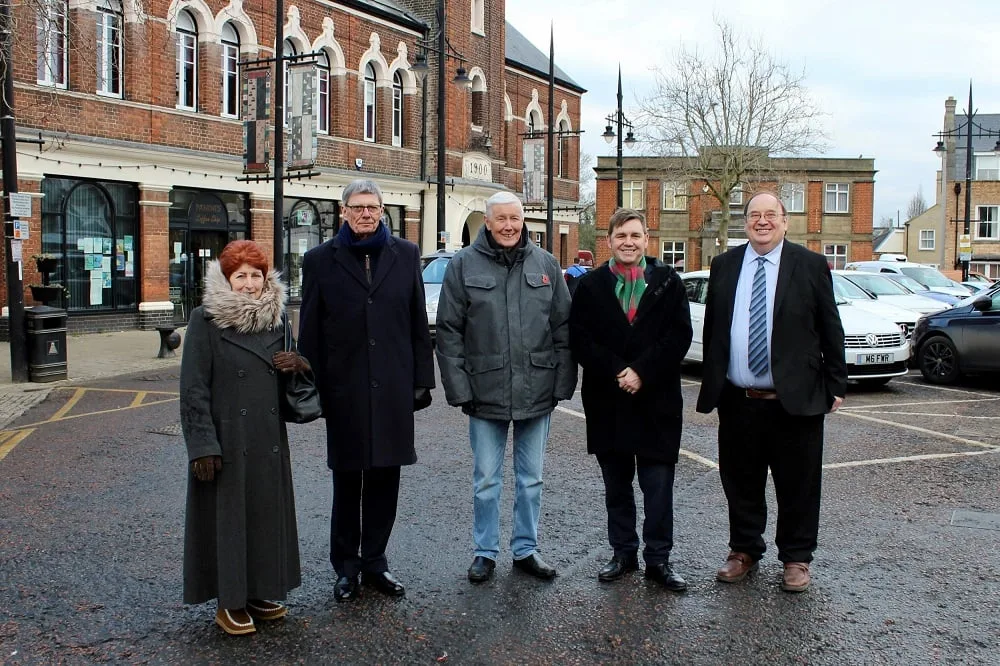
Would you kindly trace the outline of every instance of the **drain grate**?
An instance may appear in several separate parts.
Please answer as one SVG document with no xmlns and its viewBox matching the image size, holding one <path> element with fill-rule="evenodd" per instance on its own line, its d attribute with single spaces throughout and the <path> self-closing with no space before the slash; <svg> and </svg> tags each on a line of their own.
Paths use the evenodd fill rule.
<svg viewBox="0 0 1000 666">
<path fill-rule="evenodd" d="M 950 524 L 954 526 L 981 529 L 987 529 L 1000 531 L 1000 514 L 979 512 L 964 510 L 954 510 Z"/>
<path fill-rule="evenodd" d="M 177 423 L 160 427 L 147 427 L 145 432 L 153 434 L 158 434 L 170 436 L 182 436 L 181 423 Z"/>
</svg>

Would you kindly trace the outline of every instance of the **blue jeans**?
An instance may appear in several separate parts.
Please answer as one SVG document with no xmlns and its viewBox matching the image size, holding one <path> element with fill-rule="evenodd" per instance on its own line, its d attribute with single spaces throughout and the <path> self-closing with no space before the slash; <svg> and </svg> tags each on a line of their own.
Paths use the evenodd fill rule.
<svg viewBox="0 0 1000 666">
<path fill-rule="evenodd" d="M 473 486 L 474 498 L 474 514 L 473 537 L 476 555 L 496 560 L 499 554 L 499 510 L 503 479 L 503 463 L 510 421 L 470 418 L 470 441 L 474 456 Z M 524 559 L 535 553 L 537 546 L 537 527 L 541 504 L 543 463 L 550 422 L 550 413 L 536 418 L 513 421 L 513 455 L 516 489 L 513 516 L 513 526 L 510 544 L 514 559 Z"/>
</svg>

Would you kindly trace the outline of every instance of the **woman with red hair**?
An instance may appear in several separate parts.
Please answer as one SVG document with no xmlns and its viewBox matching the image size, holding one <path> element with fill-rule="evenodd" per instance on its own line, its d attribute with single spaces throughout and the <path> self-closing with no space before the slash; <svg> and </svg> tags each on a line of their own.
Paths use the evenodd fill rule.
<svg viewBox="0 0 1000 666">
<path fill-rule="evenodd" d="M 216 622 L 227 633 L 237 635 L 254 633 L 256 620 L 276 620 L 288 614 L 286 606 L 269 600 L 283 600 L 301 581 L 291 468 L 286 428 L 278 405 L 284 388 L 279 373 L 310 372 L 307 361 L 295 352 L 285 352 L 284 324 L 286 292 L 277 272 L 269 269 L 267 257 L 253 241 L 233 241 L 208 267 L 205 279 L 203 304 L 190 314 L 182 362 L 180 412 L 191 470 L 188 480 L 184 562 L 184 603 L 197 604 L 218 598 Z"/>
</svg>

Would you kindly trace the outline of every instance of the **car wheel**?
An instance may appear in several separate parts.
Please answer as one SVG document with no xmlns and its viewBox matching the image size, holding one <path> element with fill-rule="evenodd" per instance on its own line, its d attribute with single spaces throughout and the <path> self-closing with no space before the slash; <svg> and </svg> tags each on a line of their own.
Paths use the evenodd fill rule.
<svg viewBox="0 0 1000 666">
<path fill-rule="evenodd" d="M 893 378 L 889 377 L 882 377 L 880 378 L 874 378 L 857 380 L 860 386 L 867 389 L 873 389 L 883 387 Z"/>
<path fill-rule="evenodd" d="M 922 374 L 927 381 L 938 384 L 952 383 L 958 379 L 960 375 L 957 350 L 953 344 L 948 338 L 941 336 L 935 336 L 925 342 L 920 348 L 918 355 L 918 363 Z"/>
</svg>

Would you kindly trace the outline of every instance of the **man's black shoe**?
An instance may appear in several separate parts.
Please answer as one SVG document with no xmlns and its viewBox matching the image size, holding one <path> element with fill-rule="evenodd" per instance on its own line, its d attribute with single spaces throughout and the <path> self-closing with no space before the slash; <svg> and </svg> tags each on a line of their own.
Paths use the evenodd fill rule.
<svg viewBox="0 0 1000 666">
<path fill-rule="evenodd" d="M 647 564 L 645 571 L 645 577 L 659 583 L 669 590 L 675 592 L 684 592 L 687 588 L 687 584 L 685 580 L 673 570 L 669 563 L 660 563 L 651 565 Z"/>
<path fill-rule="evenodd" d="M 335 600 L 338 602 L 348 602 L 353 601 L 360 596 L 360 587 L 357 577 L 341 576 L 335 584 L 334 593 Z"/>
<path fill-rule="evenodd" d="M 611 559 L 598 573 L 598 577 L 599 581 L 606 582 L 617 580 L 627 573 L 638 570 L 638 560 L 636 554 L 626 555 L 619 555 L 615 554 Z"/>
<path fill-rule="evenodd" d="M 524 572 L 541 579 L 551 579 L 558 575 L 556 569 L 550 566 L 543 561 L 537 553 L 534 553 L 523 559 L 514 559 L 513 564 L 514 568 L 518 569 Z"/>
<path fill-rule="evenodd" d="M 489 558 L 482 556 L 476 556 L 468 570 L 468 578 L 470 582 L 477 583 L 488 581 L 492 576 L 495 568 L 495 561 Z"/>
<path fill-rule="evenodd" d="M 363 572 L 361 579 L 363 584 L 373 587 L 383 594 L 389 596 L 397 597 L 405 595 L 405 588 L 389 571 L 382 572 Z"/>
</svg>

